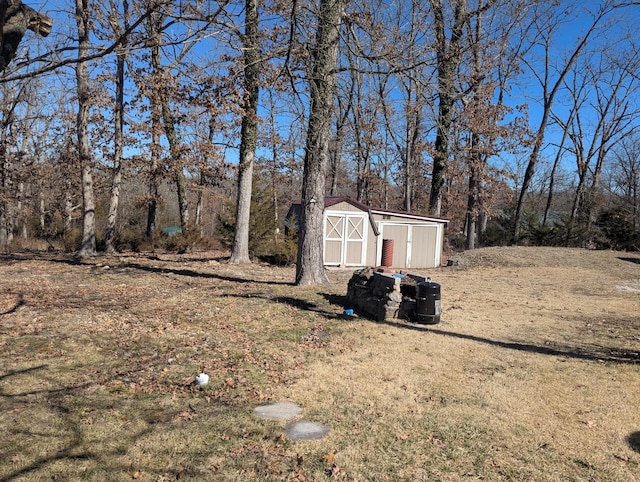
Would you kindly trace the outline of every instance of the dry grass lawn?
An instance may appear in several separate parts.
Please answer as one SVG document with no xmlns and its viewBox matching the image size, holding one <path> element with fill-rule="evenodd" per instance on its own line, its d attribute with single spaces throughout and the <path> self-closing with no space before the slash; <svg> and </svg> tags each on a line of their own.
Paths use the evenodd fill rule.
<svg viewBox="0 0 640 482">
<path fill-rule="evenodd" d="M 350 270 L 331 270 L 331 287 L 292 287 L 293 269 L 262 265 L 230 266 L 212 254 L 102 257 L 82 263 L 62 256 L 24 254 L 0 256 L 0 481 L 26 480 L 157 481 L 184 480 L 240 481 L 261 480 L 434 481 L 441 480 L 640 481 L 640 255 L 618 252 L 518 247 L 481 249 L 461 255 L 459 266 L 428 271 L 442 286 L 443 323 L 421 329 L 341 315 Z M 302 418 L 330 425 L 331 433 L 321 441 L 293 442 L 282 435 L 285 423 L 259 420 L 251 412 L 258 404 L 291 400 L 304 407 Z M 203 367 L 212 379 L 202 390 L 190 382 Z"/>
</svg>

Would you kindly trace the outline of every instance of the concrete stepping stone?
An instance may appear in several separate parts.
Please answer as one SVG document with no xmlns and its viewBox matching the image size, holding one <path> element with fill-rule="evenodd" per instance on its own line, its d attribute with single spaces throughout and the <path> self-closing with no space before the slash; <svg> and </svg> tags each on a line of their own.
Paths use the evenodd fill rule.
<svg viewBox="0 0 640 482">
<path fill-rule="evenodd" d="M 285 435 L 288 439 L 296 441 L 297 440 L 319 440 L 328 435 L 330 430 L 328 426 L 318 422 L 302 421 L 296 421 L 288 424 L 285 428 Z"/>
<path fill-rule="evenodd" d="M 291 402 L 275 402 L 256 407 L 254 410 L 254 415 L 262 419 L 271 420 L 290 420 L 302 413 L 302 407 L 295 403 Z"/>
</svg>

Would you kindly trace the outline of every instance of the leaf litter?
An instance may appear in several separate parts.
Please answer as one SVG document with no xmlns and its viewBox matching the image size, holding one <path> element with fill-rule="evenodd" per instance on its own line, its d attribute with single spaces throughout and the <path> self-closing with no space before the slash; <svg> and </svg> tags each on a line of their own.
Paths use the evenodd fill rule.
<svg viewBox="0 0 640 482">
<path fill-rule="evenodd" d="M 191 256 L 131 255 L 82 262 L 59 255 L 4 255 L 0 260 L 0 393 L 4 404 L 0 422 L 8 434 L 0 442 L 0 478 L 24 478 L 137 480 L 374 480 L 454 479 L 464 474 L 491 479 L 579 478 L 596 473 L 598 480 L 629 480 L 639 456 L 624 443 L 625 431 L 640 420 L 625 408 L 631 401 L 633 358 L 638 351 L 637 299 L 615 288 L 638 279 L 637 264 L 620 262 L 614 253 L 515 248 L 489 249 L 466 254 L 458 267 L 433 273 L 443 284 L 443 326 L 418 334 L 356 318 L 345 325 L 337 315 L 350 273 L 331 273 L 334 286 L 317 289 L 292 287 L 293 270 L 262 265 L 238 267 L 219 262 L 213 253 L 195 253 Z M 305 406 L 310 417 L 330 422 L 331 437 L 301 446 L 280 437 L 282 426 L 252 419 L 254 406 L 285 398 L 293 399 Z M 212 377 L 206 387 L 196 387 L 193 378 L 203 369 Z M 607 393 L 616 393 L 616 406 L 608 403 Z M 571 446 L 570 435 L 581 438 L 581 445 Z M 600 440 L 611 449 L 604 457 Z M 544 403 L 535 402 L 539 393 L 544 393 Z M 562 461 L 587 460 L 582 465 Z"/>
</svg>

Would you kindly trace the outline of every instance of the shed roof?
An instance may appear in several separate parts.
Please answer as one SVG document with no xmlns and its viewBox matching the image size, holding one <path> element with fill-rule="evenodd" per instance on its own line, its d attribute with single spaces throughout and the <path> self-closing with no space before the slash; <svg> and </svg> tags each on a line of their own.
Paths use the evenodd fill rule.
<svg viewBox="0 0 640 482">
<path fill-rule="evenodd" d="M 449 219 L 441 217 L 425 215 L 417 213 L 377 208 L 370 207 L 348 196 L 328 196 L 324 198 L 324 205 L 325 209 L 340 203 L 345 202 L 350 204 L 357 208 L 370 214 L 385 214 L 415 219 L 445 223 L 449 223 Z M 296 200 L 291 204 L 296 205 L 301 205 L 301 200 Z"/>
</svg>

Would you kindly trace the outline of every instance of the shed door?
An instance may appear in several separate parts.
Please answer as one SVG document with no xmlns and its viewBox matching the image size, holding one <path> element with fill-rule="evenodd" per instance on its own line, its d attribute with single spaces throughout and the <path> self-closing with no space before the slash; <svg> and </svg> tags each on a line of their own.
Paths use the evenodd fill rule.
<svg viewBox="0 0 640 482">
<path fill-rule="evenodd" d="M 382 241 L 385 239 L 390 239 L 394 241 L 393 251 L 392 266 L 396 268 L 404 268 L 409 267 L 407 264 L 407 255 L 410 253 L 409 234 L 408 226 L 403 224 L 385 224 L 381 230 L 381 236 L 379 236 L 380 250 L 380 255 L 378 260 L 381 264 L 382 248 Z"/>
<path fill-rule="evenodd" d="M 426 268 L 439 266 L 440 262 L 438 251 L 440 248 L 438 241 L 439 230 L 436 226 L 421 225 L 419 226 L 413 226 L 413 231 L 412 235 L 413 243 L 412 257 L 411 259 L 412 267 L 421 268 Z"/>
<path fill-rule="evenodd" d="M 393 268 L 414 268 L 418 269 L 434 267 L 438 266 L 440 262 L 439 251 L 441 247 L 438 241 L 439 230 L 437 226 L 426 224 L 409 224 L 393 222 L 380 223 L 380 235 L 377 248 L 379 262 L 381 256 L 383 239 L 394 239 Z"/>
<path fill-rule="evenodd" d="M 330 212 L 325 214 L 325 225 L 324 264 L 329 265 L 363 266 L 365 263 L 365 247 L 367 223 L 366 222 L 366 215 L 358 213 L 338 213 Z"/>
</svg>

